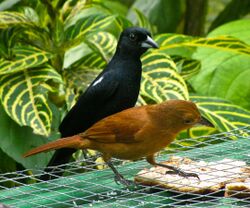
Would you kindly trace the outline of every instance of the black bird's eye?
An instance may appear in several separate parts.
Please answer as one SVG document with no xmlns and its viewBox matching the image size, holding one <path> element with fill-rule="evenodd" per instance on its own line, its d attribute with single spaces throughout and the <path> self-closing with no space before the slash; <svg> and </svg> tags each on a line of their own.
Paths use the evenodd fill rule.
<svg viewBox="0 0 250 208">
<path fill-rule="evenodd" d="M 129 36 L 130 40 L 134 41 L 138 38 L 137 37 L 134 33 L 130 33 Z"/>
</svg>

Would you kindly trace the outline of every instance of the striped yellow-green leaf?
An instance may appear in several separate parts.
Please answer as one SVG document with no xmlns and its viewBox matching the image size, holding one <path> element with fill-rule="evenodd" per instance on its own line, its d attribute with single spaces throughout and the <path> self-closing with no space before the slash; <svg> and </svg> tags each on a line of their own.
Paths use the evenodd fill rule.
<svg viewBox="0 0 250 208">
<path fill-rule="evenodd" d="M 178 72 L 185 80 L 191 77 L 192 77 L 199 72 L 201 68 L 201 64 L 200 61 L 192 59 L 188 59 L 183 57 L 176 56 L 172 56 L 174 57 L 171 57 L 176 64 L 178 71 Z"/>
<path fill-rule="evenodd" d="M 4 11 L 2 12 L 0 12 L 0 28 L 7 28 L 13 26 L 19 25 L 22 26 L 27 25 L 31 25 L 32 23 L 33 22 L 24 15 L 24 14 L 16 12 Z"/>
<path fill-rule="evenodd" d="M 203 116 L 204 116 L 212 122 L 220 132 L 228 131 L 241 127 L 246 126 L 250 124 L 250 112 L 246 110 L 239 106 L 233 104 L 228 101 L 219 98 L 215 98 L 202 96 L 191 96 L 190 99 L 195 102 L 198 106 L 199 109 Z"/>
<path fill-rule="evenodd" d="M 157 52 L 150 52 L 145 54 L 142 59 L 143 69 L 141 87 L 141 96 L 145 96 L 158 103 L 170 99 L 184 99 L 189 100 L 188 92 L 186 84 L 182 77 L 177 73 L 177 69 L 175 64 L 170 57 L 165 54 Z"/>
<path fill-rule="evenodd" d="M 75 25 L 71 26 L 65 31 L 66 35 L 66 38 L 69 40 L 74 39 L 78 39 L 83 37 L 91 33 L 102 30 L 106 28 L 115 20 L 115 16 L 109 15 L 105 15 L 95 14 L 83 18 L 77 21 L 77 22 Z"/>
<path fill-rule="evenodd" d="M 158 35 L 154 38 L 160 47 L 161 52 L 165 52 L 169 55 L 176 55 L 188 58 L 191 58 L 193 53 L 195 52 L 195 48 L 183 44 L 190 42 L 195 39 L 194 37 L 178 34 L 160 34 L 162 35 Z"/>
<path fill-rule="evenodd" d="M 51 124 L 53 113 L 47 98 L 47 92 L 52 91 L 52 87 L 47 84 L 46 81 L 52 79 L 57 82 L 62 82 L 61 77 L 54 69 L 49 66 L 37 68 L 25 69 L 16 73 L 9 74 L 0 76 L 0 99 L 3 106 L 8 115 L 21 126 L 29 126 L 33 129 L 34 133 L 47 136 L 50 134 L 51 128 Z"/>
<path fill-rule="evenodd" d="M 16 57 L 12 60 L 8 60 L 2 59 L 0 61 L 0 75 L 6 74 L 13 73 L 24 70 L 25 69 L 38 66 L 48 61 L 52 56 L 53 55 L 49 53 L 33 47 L 30 47 L 20 46 L 13 49 L 13 53 Z"/>
<path fill-rule="evenodd" d="M 190 52 L 194 52 L 192 48 L 201 47 L 206 48 L 217 49 L 218 51 L 231 52 L 244 55 L 250 56 L 250 46 L 246 44 L 238 39 L 232 37 L 226 36 L 215 37 L 207 38 L 195 38 L 183 35 L 173 34 L 164 34 L 157 36 L 157 38 L 156 39 L 160 46 L 160 49 L 172 55 L 181 55 L 186 56 L 188 53 L 190 56 Z"/>
<path fill-rule="evenodd" d="M 97 53 L 107 62 L 110 60 L 114 53 L 116 48 L 117 42 L 116 38 L 111 34 L 107 32 L 97 32 L 99 33 L 91 34 L 90 34 L 86 40 L 86 42 L 89 46 L 91 48 Z"/>
<path fill-rule="evenodd" d="M 73 64 L 72 65 L 70 68 L 70 70 L 74 70 L 78 68 L 89 69 L 89 70 L 102 69 L 106 66 L 106 62 L 101 55 L 95 52 L 93 52 L 83 57 L 79 60 Z"/>
</svg>

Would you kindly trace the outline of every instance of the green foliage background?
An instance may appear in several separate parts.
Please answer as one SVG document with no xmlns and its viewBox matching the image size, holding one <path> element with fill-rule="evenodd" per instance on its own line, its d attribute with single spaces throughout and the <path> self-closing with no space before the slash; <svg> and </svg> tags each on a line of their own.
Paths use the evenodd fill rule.
<svg viewBox="0 0 250 208">
<path fill-rule="evenodd" d="M 206 6 L 200 4 L 200 13 L 205 17 L 199 19 L 200 25 L 190 25 L 191 16 L 197 0 L 193 0 L 193 8 L 187 5 L 189 1 L 173 0 L 147 0 L 125 1 L 91 0 L 31 0 L 15 1 L 10 0 L 0 3 L 0 157 L 6 162 L 0 164 L 0 172 L 7 172 L 24 168 L 45 167 L 52 153 L 41 154 L 27 159 L 22 158 L 23 153 L 34 147 L 60 137 L 58 129 L 61 120 L 87 86 L 105 66 L 112 56 L 120 33 L 126 27 L 135 25 L 147 28 L 153 33 L 154 38 L 161 47 L 157 50 L 148 51 L 142 58 L 143 71 L 140 96 L 137 104 L 157 103 L 170 99 L 181 99 L 192 100 L 197 103 L 202 114 L 214 124 L 216 128 L 194 128 L 188 133 L 190 137 L 218 132 L 222 132 L 249 125 L 250 121 L 250 86 L 249 82 L 250 72 L 250 18 L 242 18 L 249 14 L 250 3 L 243 0 L 241 6 L 235 7 L 238 1 L 205 1 Z M 212 17 L 210 10 L 214 4 L 222 6 L 222 10 Z M 183 134 L 178 138 L 179 142 L 188 135 Z M 187 146 L 194 144 L 186 142 Z"/>
</svg>

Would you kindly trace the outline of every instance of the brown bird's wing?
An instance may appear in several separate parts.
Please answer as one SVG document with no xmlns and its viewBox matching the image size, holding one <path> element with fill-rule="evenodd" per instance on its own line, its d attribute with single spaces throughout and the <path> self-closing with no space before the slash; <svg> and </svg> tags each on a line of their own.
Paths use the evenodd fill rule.
<svg viewBox="0 0 250 208">
<path fill-rule="evenodd" d="M 144 107 L 135 107 L 121 112 L 103 119 L 95 124 L 89 129 L 82 134 L 80 134 L 82 137 L 91 140 L 102 143 L 132 143 L 139 142 L 135 135 L 144 127 L 148 120 L 146 111 Z"/>
</svg>

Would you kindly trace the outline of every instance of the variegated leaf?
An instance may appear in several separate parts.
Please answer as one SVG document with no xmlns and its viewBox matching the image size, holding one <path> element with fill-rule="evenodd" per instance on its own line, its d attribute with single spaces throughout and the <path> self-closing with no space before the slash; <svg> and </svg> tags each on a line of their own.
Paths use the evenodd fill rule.
<svg viewBox="0 0 250 208">
<path fill-rule="evenodd" d="M 173 56 L 172 58 L 174 62 L 175 62 L 177 66 L 178 72 L 185 80 L 188 79 L 193 76 L 199 72 L 201 68 L 201 64 L 200 61 L 192 59 L 189 59 L 177 56 Z"/>
<path fill-rule="evenodd" d="M 192 96 L 191 99 L 193 101 L 197 104 L 200 111 L 204 117 L 205 117 L 215 125 L 218 130 L 222 132 L 231 130 L 248 125 L 249 125 L 250 121 L 250 112 L 244 109 L 225 100 L 218 98 L 207 97 L 199 96 Z"/>
<path fill-rule="evenodd" d="M 170 99 L 184 99 L 188 100 L 188 91 L 185 82 L 181 76 L 177 73 L 177 69 L 175 64 L 170 58 L 170 57 L 162 53 L 156 52 L 150 52 L 143 56 L 142 60 L 143 68 L 141 88 L 141 95 L 148 97 L 158 103 Z"/>
<path fill-rule="evenodd" d="M 95 15 L 88 16 L 81 19 L 77 21 L 78 22 L 74 25 L 69 27 L 66 31 L 66 37 L 68 40 L 75 39 L 80 39 L 89 34 L 94 32 L 102 30 L 106 28 L 115 20 L 115 17 L 116 16 L 95 14 Z"/>
<path fill-rule="evenodd" d="M 116 48 L 117 42 L 116 38 L 111 34 L 107 32 L 99 32 L 97 33 L 89 35 L 92 37 L 87 38 L 86 42 L 89 46 L 91 48 L 100 55 L 101 55 L 106 62 L 110 62 L 109 61 L 113 55 Z"/>
<path fill-rule="evenodd" d="M 159 35 L 158 35 L 154 38 L 160 47 L 161 52 L 165 52 L 169 55 L 176 55 L 188 58 L 191 58 L 192 54 L 195 52 L 195 48 L 194 47 L 190 47 L 186 45 L 185 46 L 182 44 L 190 42 L 196 38 L 193 37 L 180 34 L 161 34 Z"/>
<path fill-rule="evenodd" d="M 36 48 L 27 47 L 21 46 L 20 46 L 13 49 L 13 54 L 15 54 L 15 56 L 14 60 L 9 60 L 1 59 L 0 62 L 0 75 L 6 74 L 13 73 L 24 70 L 25 69 L 38 66 L 48 61 L 52 56 L 53 55 L 49 53 Z"/>
<path fill-rule="evenodd" d="M 83 57 L 72 65 L 71 70 L 77 69 L 78 68 L 89 69 L 89 70 L 94 69 L 103 69 L 105 67 L 106 63 L 105 61 L 100 54 L 93 52 Z"/>
<path fill-rule="evenodd" d="M 52 87 L 47 84 L 46 81 L 52 79 L 57 82 L 62 82 L 61 77 L 54 69 L 49 66 L 46 67 L 25 69 L 19 72 L 0 76 L 0 99 L 3 106 L 8 115 L 21 126 L 29 126 L 34 129 L 34 133 L 47 136 L 50 134 L 52 117 L 52 113 L 50 105 L 48 102 L 47 93 L 48 91 L 52 91 Z"/>
<path fill-rule="evenodd" d="M 7 28 L 13 26 L 20 25 L 22 26 L 27 25 L 31 25 L 32 23 L 33 22 L 24 15 L 24 14 L 16 12 L 4 11 L 2 12 L 0 12 L 0 28 Z"/>
<path fill-rule="evenodd" d="M 226 36 L 207 38 L 194 38 L 189 36 L 174 34 L 164 34 L 157 36 L 157 38 L 156 39 L 160 46 L 160 49 L 172 55 L 181 55 L 187 57 L 188 53 L 190 56 L 190 52 L 193 52 L 193 48 L 199 47 L 216 49 L 220 51 L 231 52 L 245 55 L 250 56 L 250 46 L 246 44 L 238 39 L 232 37 Z"/>
</svg>

